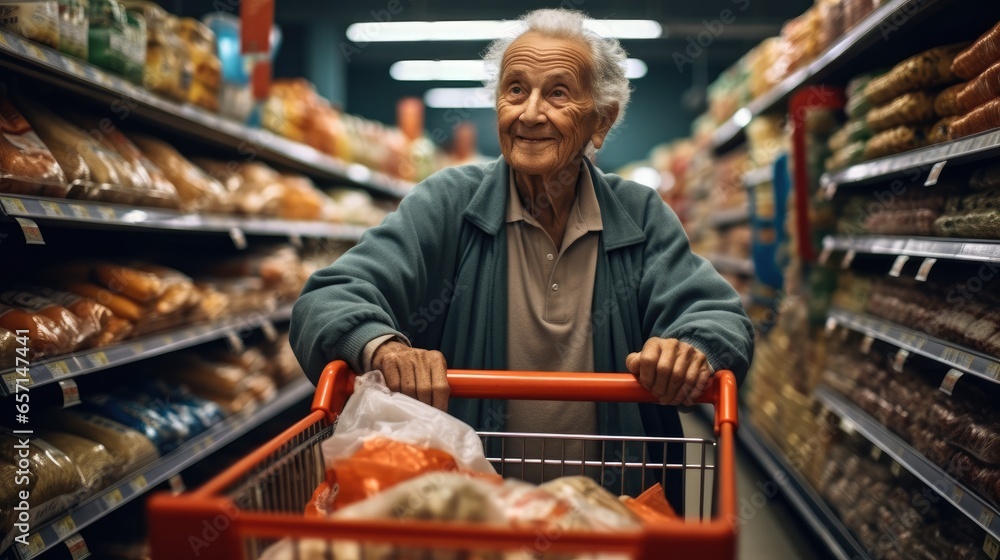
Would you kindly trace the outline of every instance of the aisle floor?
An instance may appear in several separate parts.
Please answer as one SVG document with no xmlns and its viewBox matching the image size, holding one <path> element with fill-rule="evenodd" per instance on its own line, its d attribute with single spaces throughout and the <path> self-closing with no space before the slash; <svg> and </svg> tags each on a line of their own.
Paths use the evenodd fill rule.
<svg viewBox="0 0 1000 560">
<path fill-rule="evenodd" d="M 739 560 L 825 560 L 830 556 L 823 545 L 814 538 L 805 524 L 798 519 L 796 511 L 779 496 L 770 499 L 763 508 L 749 508 L 753 515 L 741 520 L 739 543 Z M 741 447 L 737 445 L 737 485 L 740 499 L 747 501 L 771 480 Z M 681 415 L 686 437 L 713 438 L 711 427 L 700 414 L 692 413 Z M 689 485 L 689 496 L 697 492 L 696 482 L 693 488 Z"/>
</svg>

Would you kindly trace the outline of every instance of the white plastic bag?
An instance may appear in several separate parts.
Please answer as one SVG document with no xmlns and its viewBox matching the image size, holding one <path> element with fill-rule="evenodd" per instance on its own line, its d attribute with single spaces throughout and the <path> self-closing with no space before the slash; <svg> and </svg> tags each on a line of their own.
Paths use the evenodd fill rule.
<svg viewBox="0 0 1000 560">
<path fill-rule="evenodd" d="M 380 435 L 396 441 L 439 450 L 449 453 L 461 469 L 477 473 L 496 474 L 495 470 L 485 457 L 481 439 L 470 426 L 444 412 L 405 395 L 389 391 L 381 372 L 373 371 L 356 378 L 354 394 L 347 402 L 339 418 L 333 435 L 321 445 L 328 469 L 337 460 L 349 457 L 355 453 L 367 439 Z"/>
</svg>

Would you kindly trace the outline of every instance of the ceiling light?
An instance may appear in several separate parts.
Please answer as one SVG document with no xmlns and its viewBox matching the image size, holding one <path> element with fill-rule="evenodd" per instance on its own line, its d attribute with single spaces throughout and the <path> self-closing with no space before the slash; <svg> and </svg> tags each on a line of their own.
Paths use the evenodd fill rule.
<svg viewBox="0 0 1000 560">
<path fill-rule="evenodd" d="M 428 108 L 458 108 L 473 109 L 494 108 L 494 103 L 490 94 L 485 88 L 431 88 L 424 94 L 424 102 Z"/>
<path fill-rule="evenodd" d="M 644 185 L 656 190 L 662 185 L 662 178 L 660 172 L 653 168 L 648 166 L 642 166 L 636 168 L 631 171 L 631 179 L 636 182 Z"/>
<path fill-rule="evenodd" d="M 480 41 L 512 36 L 524 30 L 524 23 L 517 21 L 487 20 L 472 20 L 470 21 L 441 21 L 363 22 L 351 24 L 346 31 L 347 38 L 356 43 L 381 42 L 439 41 Z M 623 39 L 653 39 L 661 37 L 663 33 L 662 25 L 652 20 L 587 20 L 585 26 L 601 36 Z"/>
<path fill-rule="evenodd" d="M 486 77 L 484 62 L 480 60 L 402 60 L 392 64 L 389 71 L 391 77 L 398 81 L 483 81 Z M 647 65 L 641 59 L 626 59 L 626 78 L 635 79 L 645 76 L 647 72 Z"/>
</svg>

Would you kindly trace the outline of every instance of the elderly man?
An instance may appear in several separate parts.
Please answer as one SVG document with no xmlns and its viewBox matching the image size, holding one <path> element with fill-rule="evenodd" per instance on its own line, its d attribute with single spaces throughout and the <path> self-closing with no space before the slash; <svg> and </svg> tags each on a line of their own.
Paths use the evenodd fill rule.
<svg viewBox="0 0 1000 560">
<path fill-rule="evenodd" d="M 565 10 L 537 10 L 522 17 L 526 30 L 516 38 L 494 42 L 486 57 L 495 96 L 502 157 L 495 162 L 444 169 L 415 187 L 395 212 L 332 265 L 313 274 L 294 309 L 291 330 L 292 347 L 313 380 L 332 359 L 344 359 L 357 370 L 381 369 L 390 387 L 448 411 L 479 429 L 660 436 L 681 434 L 675 407 L 626 403 L 450 401 L 445 368 L 512 370 L 630 372 L 665 405 L 690 404 L 704 390 L 716 369 L 732 369 L 740 380 L 747 373 L 752 349 L 752 330 L 736 292 L 703 259 L 693 255 L 677 217 L 651 189 L 599 171 L 585 155 L 589 148 L 600 149 L 612 127 L 624 114 L 631 90 L 624 74 L 626 54 L 615 40 L 605 40 L 584 28 L 584 14 Z"/>
</svg>

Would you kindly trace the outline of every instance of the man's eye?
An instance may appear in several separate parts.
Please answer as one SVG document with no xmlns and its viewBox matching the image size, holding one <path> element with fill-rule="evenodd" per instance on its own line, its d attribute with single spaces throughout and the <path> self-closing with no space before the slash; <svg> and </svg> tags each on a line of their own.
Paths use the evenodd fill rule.
<svg viewBox="0 0 1000 560">
<path fill-rule="evenodd" d="M 561 90 L 555 90 L 552 95 L 555 97 L 557 97 L 561 98 L 566 96 L 566 95 L 565 91 Z"/>
<path fill-rule="evenodd" d="M 523 93 L 523 89 L 519 86 L 513 86 L 510 90 L 512 94 L 518 95 L 522 93 Z"/>
</svg>

